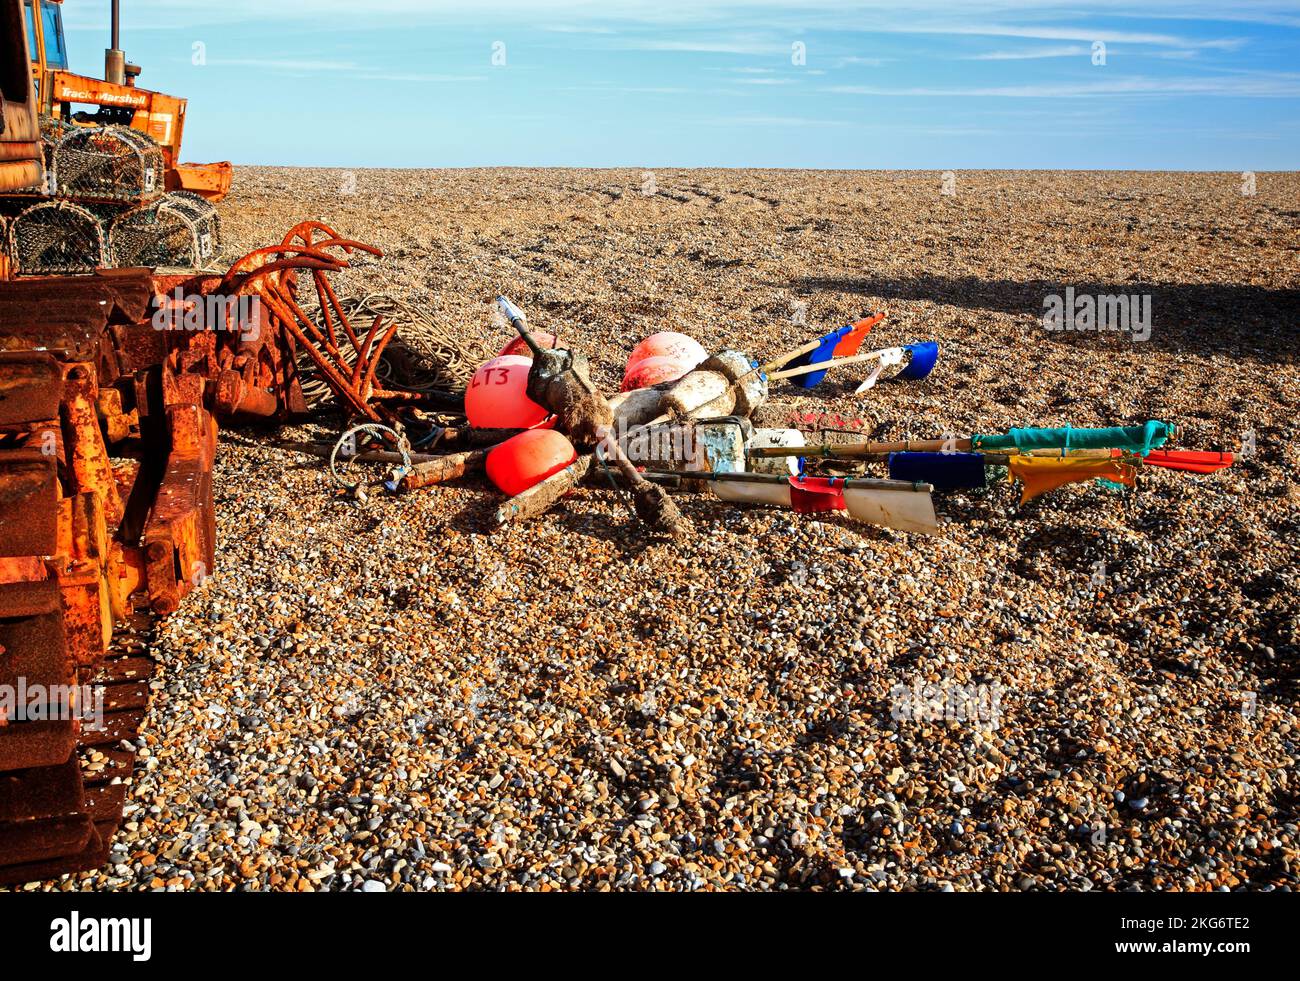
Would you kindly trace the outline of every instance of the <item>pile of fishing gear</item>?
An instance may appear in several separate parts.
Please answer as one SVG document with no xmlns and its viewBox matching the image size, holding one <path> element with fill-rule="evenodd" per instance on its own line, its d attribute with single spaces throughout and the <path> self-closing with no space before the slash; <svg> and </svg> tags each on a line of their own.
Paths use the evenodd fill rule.
<svg viewBox="0 0 1300 981">
<path fill-rule="evenodd" d="M 1069 485 L 1093 482 L 1114 490 L 1133 489 L 1142 470 L 1151 467 L 1203 476 L 1233 465 L 1234 454 L 1168 449 L 1176 427 L 1160 420 L 1106 428 L 1015 428 L 1003 433 L 915 440 L 810 444 L 804 431 L 756 426 L 752 418 L 780 381 L 808 392 L 853 365 L 866 373 L 854 392 L 863 393 L 883 382 L 923 382 L 936 370 L 939 343 L 924 341 L 863 352 L 864 340 L 886 315 L 878 312 L 763 362 L 733 349 L 711 354 L 689 335 L 663 331 L 641 341 L 629 356 L 620 393 L 608 398 L 592 382 L 587 357 L 550 334 L 532 331 L 523 310 L 502 296 L 497 308 L 518 335 L 474 372 L 465 391 L 464 426 L 435 426 L 413 443 L 407 434 L 393 434 L 400 453 L 350 448 L 352 458 L 401 464 L 381 483 L 394 493 L 432 486 L 481 470 L 507 498 L 495 514 L 499 525 L 536 518 L 585 480 L 630 493 L 633 513 L 653 530 L 679 537 L 693 530 L 667 491 L 703 491 L 728 504 L 776 506 L 805 514 L 839 513 L 867 524 L 920 534 L 939 533 L 934 493 L 986 489 L 993 473 L 1021 486 L 1021 504 Z M 330 455 L 335 467 L 347 436 Z"/>
</svg>

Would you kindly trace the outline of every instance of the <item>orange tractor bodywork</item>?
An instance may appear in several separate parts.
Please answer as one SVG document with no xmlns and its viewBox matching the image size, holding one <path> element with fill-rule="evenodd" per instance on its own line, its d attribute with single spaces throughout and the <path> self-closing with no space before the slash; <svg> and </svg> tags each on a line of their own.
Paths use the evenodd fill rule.
<svg viewBox="0 0 1300 981">
<path fill-rule="evenodd" d="M 49 74 L 54 113 L 71 119 L 71 106 L 81 104 L 118 108 L 131 111 L 130 127 L 148 134 L 162 149 L 166 166 L 166 190 L 189 190 L 215 202 L 224 199 L 231 187 L 233 168 L 230 162 L 203 164 L 179 163 L 179 156 L 185 121 L 187 100 L 127 85 L 120 85 L 63 71 L 54 71 Z"/>
<path fill-rule="evenodd" d="M 166 168 L 166 190 L 189 190 L 215 202 L 223 199 L 230 190 L 233 168 L 230 162 L 204 164 L 180 163 L 187 100 L 141 88 L 134 84 L 140 69 L 127 64 L 117 45 L 117 11 L 114 3 L 114 41 L 106 59 L 106 76 L 119 73 L 121 81 L 108 76 L 104 81 L 67 71 L 60 0 L 25 0 L 25 16 L 31 32 L 29 58 L 40 113 L 73 123 L 98 124 L 106 117 L 149 135 L 161 148 Z M 92 118 L 76 110 L 76 106 L 95 106 L 99 112 Z"/>
</svg>

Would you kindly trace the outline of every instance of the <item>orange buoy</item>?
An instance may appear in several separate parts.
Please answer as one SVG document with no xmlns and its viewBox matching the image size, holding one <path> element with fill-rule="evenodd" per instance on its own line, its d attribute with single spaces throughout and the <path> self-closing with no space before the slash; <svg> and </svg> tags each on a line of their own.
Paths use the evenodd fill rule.
<svg viewBox="0 0 1300 981">
<path fill-rule="evenodd" d="M 486 472 L 496 488 L 511 496 L 519 494 L 573 463 L 577 458 L 575 448 L 564 435 L 553 430 L 534 430 L 515 435 L 490 451 L 486 460 Z"/>
<path fill-rule="evenodd" d="M 651 357 L 668 357 L 688 363 L 688 368 L 694 368 L 708 358 L 707 350 L 690 336 L 677 332 L 664 331 L 653 334 L 641 341 L 633 350 L 628 359 L 626 369 L 629 374 L 638 363 Z"/>
<path fill-rule="evenodd" d="M 547 411 L 528 397 L 526 391 L 528 376 L 532 363 L 531 359 L 515 355 L 495 357 L 483 365 L 475 372 L 465 396 L 465 407 L 470 427 L 484 428 L 524 429 L 538 425 L 548 417 Z"/>
<path fill-rule="evenodd" d="M 620 390 L 626 392 L 649 387 L 665 382 L 678 380 L 693 369 L 694 363 L 689 361 L 667 356 L 656 356 L 643 359 L 628 368 Z"/>
<path fill-rule="evenodd" d="M 499 351 L 497 357 L 508 356 L 521 356 L 531 360 L 532 352 L 522 337 L 515 337 Z M 530 331 L 537 344 L 544 349 L 550 349 L 558 346 L 558 338 L 552 334 Z"/>
</svg>

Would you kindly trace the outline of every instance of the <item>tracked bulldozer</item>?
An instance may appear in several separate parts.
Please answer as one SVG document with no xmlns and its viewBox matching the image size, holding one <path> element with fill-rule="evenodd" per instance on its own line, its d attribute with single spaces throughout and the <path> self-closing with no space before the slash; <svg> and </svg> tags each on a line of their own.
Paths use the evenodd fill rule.
<svg viewBox="0 0 1300 981">
<path fill-rule="evenodd" d="M 180 162 L 187 100 L 138 87 L 139 67 L 128 63 L 120 46 L 120 0 L 112 1 L 112 34 L 102 80 L 70 72 L 60 0 L 24 0 L 17 19 L 5 28 L 11 48 L 21 31 L 26 37 L 22 61 L 8 66 L 10 88 L 19 87 L 25 74 L 30 88 L 28 101 L 37 113 L 43 176 L 36 177 L 30 166 L 0 196 L 0 252 L 18 276 L 89 272 L 98 268 L 149 266 L 181 270 L 209 268 L 217 257 L 220 223 L 214 206 L 230 189 L 233 168 L 229 162 L 199 165 Z"/>
<path fill-rule="evenodd" d="M 398 326 L 426 347 L 456 343 L 408 308 L 380 296 L 341 297 L 330 279 L 359 256 L 382 257 L 381 251 L 311 220 L 297 224 L 278 244 L 256 249 L 221 270 L 204 260 L 201 222 L 174 214 L 189 206 L 199 218 L 229 186 L 228 164 L 199 169 L 177 164 L 185 103 L 138 89 L 113 36 L 104 83 L 69 75 L 63 67 L 59 4 L 43 0 L 0 0 L 0 207 L 21 205 L 0 222 L 11 248 L 0 250 L 0 885 L 42 880 L 103 865 L 126 806 L 154 674 L 149 638 L 156 624 L 216 571 L 213 475 L 218 425 L 291 420 L 309 412 L 304 377 L 314 402 L 326 391 L 341 411 L 403 438 L 404 420 L 461 398 L 447 392 L 465 372 L 464 356 L 423 358 L 410 345 L 395 359 Z M 58 211 L 87 215 L 79 237 L 28 220 Z M 94 114 L 70 112 L 72 103 L 98 99 Z M 119 249 L 141 241 L 126 263 Z"/>
<path fill-rule="evenodd" d="M 28 266 L 27 252 L 0 253 L 0 885 L 40 880 L 104 865 L 125 807 L 156 665 L 150 656 L 149 631 L 214 571 L 213 469 L 218 424 L 293 418 L 306 412 L 298 361 L 305 356 L 340 402 L 378 419 L 371 400 L 386 391 L 376 373 L 384 343 L 394 335 L 380 314 L 366 330 L 326 280 L 355 253 L 378 254 L 378 249 L 342 239 L 326 226 L 305 221 L 280 243 L 248 254 L 223 271 L 165 269 L 151 261 L 124 268 L 90 256 L 83 274 L 72 260 L 44 273 Z M 58 194 L 67 164 L 47 135 L 52 121 L 40 108 L 67 104 L 66 87 L 79 84 L 45 57 L 53 36 L 61 41 L 56 4 L 0 0 L 0 200 L 12 202 L 47 187 L 57 192 L 25 207 L 80 208 L 108 223 L 111 244 L 126 221 L 157 234 L 140 208 L 103 194 L 88 203 Z M 158 131 L 160 113 L 175 112 L 179 102 L 110 81 L 97 91 L 103 108 L 119 97 L 144 98 L 131 115 L 79 120 L 62 111 L 53 120 L 70 135 L 160 131 L 164 141 L 147 144 L 166 176 L 194 188 L 193 175 L 176 166 L 183 102 L 174 129 Z M 219 197 L 227 183 L 218 171 L 204 192 Z M 315 318 L 303 312 L 308 284 L 314 285 Z M 39 253 L 47 258 L 72 247 L 65 238 Z M 110 48 L 109 67 L 123 60 Z"/>
</svg>

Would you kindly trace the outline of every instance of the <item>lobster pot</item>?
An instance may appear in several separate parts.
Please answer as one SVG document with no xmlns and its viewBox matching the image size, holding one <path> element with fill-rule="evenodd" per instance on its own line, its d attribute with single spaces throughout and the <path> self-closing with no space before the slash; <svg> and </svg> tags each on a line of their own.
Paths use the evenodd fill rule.
<svg viewBox="0 0 1300 981">
<path fill-rule="evenodd" d="M 54 200 L 41 202 L 26 209 L 11 221 L 8 231 L 8 252 L 19 273 L 26 275 L 84 273 L 106 265 L 106 252 L 99 218 L 87 208 L 64 201 Z"/>
<path fill-rule="evenodd" d="M 219 244 L 219 219 L 215 207 L 197 194 L 182 191 L 168 193 L 154 202 L 124 213 L 113 220 L 109 230 L 108 245 L 113 264 L 118 267 L 165 267 L 204 268 L 215 259 Z"/>
<path fill-rule="evenodd" d="M 52 170 L 55 193 L 70 197 L 134 202 L 149 201 L 163 194 L 165 177 L 163 156 L 159 145 L 146 135 L 129 127 L 115 126 L 77 128 L 63 135 L 54 149 Z"/>
<path fill-rule="evenodd" d="M 56 149 L 65 136 L 76 131 L 78 127 L 70 123 L 63 121 L 60 117 L 52 115 L 40 115 L 40 128 L 45 165 L 47 173 L 47 178 L 52 174 Z"/>
</svg>

